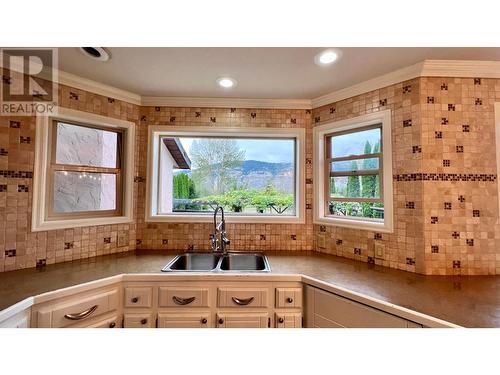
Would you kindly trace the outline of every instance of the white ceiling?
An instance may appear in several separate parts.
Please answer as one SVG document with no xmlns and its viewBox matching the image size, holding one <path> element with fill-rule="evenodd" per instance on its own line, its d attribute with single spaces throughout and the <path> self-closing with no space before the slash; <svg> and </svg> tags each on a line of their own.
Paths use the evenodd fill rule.
<svg viewBox="0 0 500 375">
<path fill-rule="evenodd" d="M 500 61 L 500 48 L 340 48 L 343 57 L 334 64 L 326 67 L 317 66 L 314 62 L 314 56 L 324 48 L 118 48 L 108 48 L 113 57 L 107 62 L 99 62 L 85 56 L 76 48 L 59 48 L 59 69 L 76 75 L 145 96 L 204 97 L 291 99 L 312 99 L 416 63 L 428 59 L 473 60 Z M 228 91 L 217 86 L 216 79 L 221 76 L 230 76 L 238 81 L 238 86 Z"/>
</svg>

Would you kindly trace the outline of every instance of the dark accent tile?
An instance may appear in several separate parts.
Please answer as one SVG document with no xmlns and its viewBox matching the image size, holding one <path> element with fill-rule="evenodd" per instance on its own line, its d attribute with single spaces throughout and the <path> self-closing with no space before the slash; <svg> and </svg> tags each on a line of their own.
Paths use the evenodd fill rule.
<svg viewBox="0 0 500 375">
<path fill-rule="evenodd" d="M 474 246 L 474 239 L 466 239 L 466 244 L 469 246 Z"/>
<path fill-rule="evenodd" d="M 10 121 L 9 126 L 11 128 L 19 128 L 21 127 L 21 123 L 18 121 Z"/>
<path fill-rule="evenodd" d="M 435 131 L 435 138 L 438 139 L 442 139 L 443 137 L 442 132 L 440 131 Z"/>
<path fill-rule="evenodd" d="M 440 88 L 442 91 L 447 91 L 448 89 L 448 85 L 445 83 L 443 83 Z"/>
<path fill-rule="evenodd" d="M 464 203 L 465 201 L 465 197 L 463 195 L 459 195 L 458 200 L 459 202 Z"/>
<path fill-rule="evenodd" d="M 19 141 L 20 139 L 20 143 L 25 144 L 30 144 L 31 142 L 31 137 L 26 137 L 20 136 Z"/>
<path fill-rule="evenodd" d="M 459 239 L 460 237 L 460 233 L 455 231 L 451 233 L 453 234 L 452 235 L 453 239 Z"/>
<path fill-rule="evenodd" d="M 439 246 L 437 245 L 431 245 L 431 253 L 439 253 Z"/>
<path fill-rule="evenodd" d="M 237 109 L 235 108 L 230 108 L 230 112 L 233 113 L 235 113 Z"/>
<path fill-rule="evenodd" d="M 318 116 L 314 118 L 314 122 L 317 123 L 319 123 L 321 120 L 320 116 Z"/>
<path fill-rule="evenodd" d="M 170 116 L 169 121 L 171 123 L 175 122 L 176 121 L 176 117 L 174 116 Z"/>
<path fill-rule="evenodd" d="M 156 112 L 160 112 L 161 108 L 159 106 L 155 106 L 155 110 Z"/>
<path fill-rule="evenodd" d="M 473 210 L 473 217 L 480 217 L 480 210 Z"/>
<path fill-rule="evenodd" d="M 307 180 L 306 178 L 306 184 L 312 184 L 313 183 L 313 179 L 312 178 L 308 178 Z"/>
<path fill-rule="evenodd" d="M 453 260 L 452 264 L 454 269 L 458 269 L 461 268 L 461 261 L 457 260 Z"/>
<path fill-rule="evenodd" d="M 140 119 L 142 121 L 146 121 L 146 116 L 144 115 L 142 115 Z"/>
<path fill-rule="evenodd" d="M 467 125 L 462 125 L 462 132 L 470 132 L 470 125 L 469 125 L 465 124 Z"/>
<path fill-rule="evenodd" d="M 412 86 L 410 85 L 407 85 L 403 86 L 402 90 L 403 94 L 410 93 L 412 89 Z"/>
<path fill-rule="evenodd" d="M 107 99 L 109 104 L 114 104 L 115 103 L 115 99 L 113 98 L 108 97 Z"/>
<path fill-rule="evenodd" d="M 427 103 L 430 104 L 434 104 L 435 100 L 433 96 L 428 96 L 427 99 Z"/>
<path fill-rule="evenodd" d="M 363 251 L 359 248 L 354 248 L 353 251 L 355 255 L 361 255 L 361 251 Z"/>
<path fill-rule="evenodd" d="M 320 232 L 326 232 L 326 226 L 324 225 L 320 225 Z"/>
<path fill-rule="evenodd" d="M 74 93 L 75 92 L 70 92 L 69 95 L 69 99 L 72 100 L 77 100 L 78 102 L 79 98 L 78 94 Z"/>
<path fill-rule="evenodd" d="M 307 114 L 311 114 L 311 110 L 310 109 L 306 109 L 305 112 Z"/>
<path fill-rule="evenodd" d="M 194 251 L 195 246 L 193 244 L 189 244 L 191 245 L 188 245 L 187 249 L 189 250 L 187 251 Z"/>
<path fill-rule="evenodd" d="M 434 216 L 432 216 L 430 222 L 431 224 L 435 224 L 438 223 L 438 217 Z"/>
<path fill-rule="evenodd" d="M 387 99 L 383 99 L 379 100 L 379 106 L 386 106 L 387 104 Z"/>
<path fill-rule="evenodd" d="M 482 105 L 483 103 L 481 98 L 476 98 L 475 101 L 475 105 L 478 106 Z"/>
<path fill-rule="evenodd" d="M 255 119 L 257 114 L 254 112 L 252 113 L 251 114 L 251 118 L 254 118 Z"/>
<path fill-rule="evenodd" d="M 263 241 L 267 240 L 266 239 L 266 235 L 262 234 L 260 236 L 260 240 Z"/>
<path fill-rule="evenodd" d="M 103 240 L 103 242 L 108 244 L 111 243 L 111 237 L 104 237 Z"/>
<path fill-rule="evenodd" d="M 377 240 L 381 240 L 382 238 L 382 234 L 380 233 L 374 233 L 374 239 Z"/>
<path fill-rule="evenodd" d="M 448 118 L 444 117 L 442 117 L 441 120 L 441 125 L 445 125 L 449 124 L 449 122 Z"/>
<path fill-rule="evenodd" d="M 168 239 L 162 239 L 162 245 L 168 245 L 168 241 L 169 243 Z"/>
<path fill-rule="evenodd" d="M 417 153 L 421 153 L 422 151 L 422 150 L 421 146 L 412 146 L 412 151 L 414 154 Z"/>
<path fill-rule="evenodd" d="M 336 108 L 332 107 L 330 109 L 330 114 L 332 114 L 336 112 Z"/>
<path fill-rule="evenodd" d="M 295 234 L 291 234 L 293 235 L 290 235 L 291 240 L 297 240 L 297 236 Z"/>
<path fill-rule="evenodd" d="M 134 178 L 134 182 L 144 182 L 147 180 L 143 177 L 139 176 L 135 176 Z"/>
<path fill-rule="evenodd" d="M 370 256 L 368 256 L 367 259 L 367 263 L 372 265 L 375 264 L 375 260 L 374 257 Z"/>
<path fill-rule="evenodd" d="M 12 81 L 12 78 L 8 76 L 2 75 L 2 81 L 4 84 L 11 85 Z"/>
<path fill-rule="evenodd" d="M 406 119 L 408 120 L 403 120 L 403 127 L 408 127 L 412 126 L 412 119 Z"/>
<path fill-rule="evenodd" d="M 8 151 L 6 149 L 2 148 L 0 148 L 0 156 L 6 156 L 8 155 Z"/>
<path fill-rule="evenodd" d="M 405 207 L 408 209 L 415 209 L 415 203 L 411 201 L 407 202 L 406 201 Z"/>
<path fill-rule="evenodd" d="M 36 262 L 36 268 L 41 269 L 39 268 L 44 268 L 46 265 L 46 259 L 38 259 Z"/>
<path fill-rule="evenodd" d="M 444 205 L 444 209 L 447 210 L 451 210 L 452 208 L 452 203 L 450 202 L 445 202 Z"/>
<path fill-rule="evenodd" d="M 5 250 L 5 257 L 12 257 L 16 256 L 16 249 L 13 249 L 9 250 Z"/>
<path fill-rule="evenodd" d="M 18 185 L 18 192 L 29 192 L 29 188 L 28 185 Z"/>
<path fill-rule="evenodd" d="M 343 244 L 343 240 L 341 239 L 337 239 L 336 241 L 336 245 L 342 245 Z"/>
<path fill-rule="evenodd" d="M 216 117 L 210 117 L 210 122 L 215 123 L 216 123 Z"/>
<path fill-rule="evenodd" d="M 308 203 L 306 203 L 306 209 L 312 209 L 312 204 Z"/>
<path fill-rule="evenodd" d="M 33 172 L 27 171 L 20 171 L 4 170 L 0 170 L 0 177 L 9 178 L 14 178 L 29 179 L 33 178 Z"/>
<path fill-rule="evenodd" d="M 451 161 L 447 159 L 446 159 L 444 160 L 443 161 L 443 167 L 450 167 L 451 165 Z"/>
<path fill-rule="evenodd" d="M 458 145 L 460 146 L 456 146 L 456 152 L 459 153 L 463 153 L 464 151 L 464 146 Z"/>
<path fill-rule="evenodd" d="M 406 260 L 406 264 L 409 265 L 415 265 L 415 260 L 416 259 L 407 257 Z"/>
<path fill-rule="evenodd" d="M 306 165 L 311 165 L 312 163 L 312 158 L 306 158 Z"/>
<path fill-rule="evenodd" d="M 448 111 L 455 111 L 455 105 L 453 104 L 448 104 Z"/>
<path fill-rule="evenodd" d="M 136 244 L 137 246 L 142 244 L 142 240 L 140 239 L 136 239 Z"/>
<path fill-rule="evenodd" d="M 75 248 L 74 247 L 74 242 L 65 242 L 64 245 L 64 249 L 66 250 Z"/>
<path fill-rule="evenodd" d="M 196 113 L 195 111 L 195 117 L 197 118 L 201 117 L 201 112 L 197 111 Z"/>
<path fill-rule="evenodd" d="M 0 184 L 0 192 L 7 192 L 7 186 L 6 184 L 2 184 L 1 186 Z"/>
<path fill-rule="evenodd" d="M 481 78 L 474 78 L 474 85 L 481 85 Z"/>
<path fill-rule="evenodd" d="M 291 124 L 296 124 L 296 118 L 291 118 L 290 120 Z"/>
</svg>

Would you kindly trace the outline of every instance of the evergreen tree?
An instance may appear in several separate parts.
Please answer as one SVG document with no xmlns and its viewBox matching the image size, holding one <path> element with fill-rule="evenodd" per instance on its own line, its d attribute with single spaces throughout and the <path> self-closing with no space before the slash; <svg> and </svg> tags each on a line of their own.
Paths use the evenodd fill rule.
<svg viewBox="0 0 500 375">
<path fill-rule="evenodd" d="M 360 195 L 360 181 L 359 176 L 349 176 L 348 179 L 346 191 L 347 193 L 347 197 L 359 197 Z M 351 168 L 351 170 L 356 170 L 357 166 L 356 161 L 352 161 Z"/>
</svg>

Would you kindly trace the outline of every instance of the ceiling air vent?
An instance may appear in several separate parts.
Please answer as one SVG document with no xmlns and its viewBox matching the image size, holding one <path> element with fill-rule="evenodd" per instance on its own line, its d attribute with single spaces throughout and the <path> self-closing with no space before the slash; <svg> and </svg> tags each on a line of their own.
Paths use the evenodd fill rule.
<svg viewBox="0 0 500 375">
<path fill-rule="evenodd" d="M 87 56 L 93 59 L 100 61 L 108 61 L 111 57 L 109 52 L 102 47 L 79 47 L 80 51 Z"/>
</svg>

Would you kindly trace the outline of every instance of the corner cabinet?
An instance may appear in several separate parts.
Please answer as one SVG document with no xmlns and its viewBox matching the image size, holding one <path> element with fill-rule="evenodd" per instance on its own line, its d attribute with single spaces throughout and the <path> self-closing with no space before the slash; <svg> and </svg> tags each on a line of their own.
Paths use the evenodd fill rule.
<svg viewBox="0 0 500 375">
<path fill-rule="evenodd" d="M 305 286 L 305 326 L 308 328 L 422 328 L 422 325 L 352 300 L 311 286 Z"/>
</svg>

